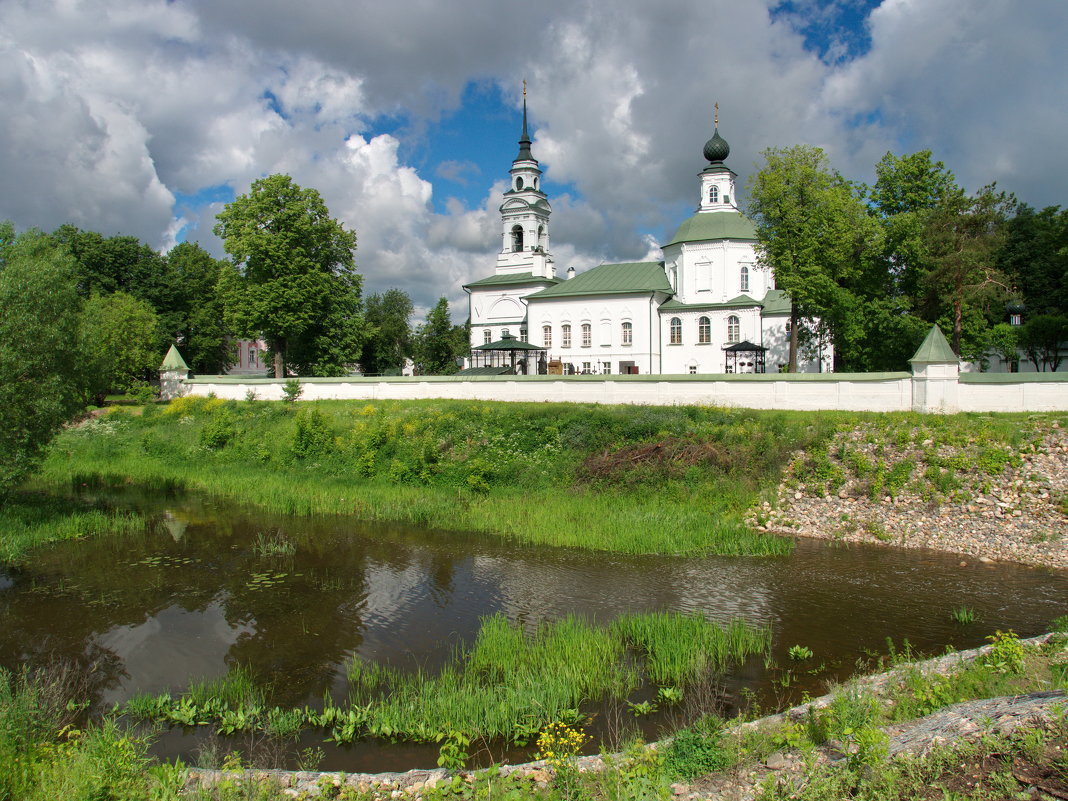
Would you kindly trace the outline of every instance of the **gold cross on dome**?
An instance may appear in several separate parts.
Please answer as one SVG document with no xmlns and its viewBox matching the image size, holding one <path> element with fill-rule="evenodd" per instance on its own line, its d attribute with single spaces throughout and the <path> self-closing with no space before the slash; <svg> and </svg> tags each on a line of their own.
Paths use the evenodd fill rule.
<svg viewBox="0 0 1068 801">
<path fill-rule="evenodd" d="M 718 100 L 714 105 L 715 112 L 714 117 L 714 124 L 718 129 Z"/>
</svg>

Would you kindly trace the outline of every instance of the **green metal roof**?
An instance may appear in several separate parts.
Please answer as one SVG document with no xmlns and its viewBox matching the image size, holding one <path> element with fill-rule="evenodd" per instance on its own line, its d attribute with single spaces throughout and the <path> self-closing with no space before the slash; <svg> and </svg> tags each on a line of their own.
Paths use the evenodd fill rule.
<svg viewBox="0 0 1068 801">
<path fill-rule="evenodd" d="M 560 283 L 562 279 L 556 278 L 546 278 L 542 276 L 535 276 L 531 273 L 497 274 L 465 284 L 464 287 L 485 286 L 496 285 L 494 286 L 529 284 L 533 283 L 552 284 Z"/>
<path fill-rule="evenodd" d="M 756 232 L 753 223 L 738 211 L 716 211 L 714 212 L 699 212 L 683 222 L 676 231 L 670 241 L 661 247 L 667 247 L 676 243 L 724 239 L 747 240 L 756 240 Z"/>
<path fill-rule="evenodd" d="M 914 356 L 910 359 L 910 363 L 956 363 L 960 361 L 937 325 L 932 325 L 931 329 Z"/>
<path fill-rule="evenodd" d="M 743 294 L 725 302 L 716 303 L 688 304 L 672 299 L 660 305 L 659 310 L 664 311 L 694 311 L 749 307 L 761 305 L 755 299 Z"/>
<path fill-rule="evenodd" d="M 555 285 L 527 297 L 528 300 L 574 296 L 641 293 L 660 291 L 668 293 L 672 291 L 661 262 L 639 262 L 634 263 L 602 264 Z"/>
<path fill-rule="evenodd" d="M 789 314 L 792 309 L 792 303 L 787 293 L 783 290 L 775 289 L 770 289 L 766 294 L 762 302 L 764 314 Z"/>
<path fill-rule="evenodd" d="M 512 335 L 509 334 L 502 337 L 502 339 L 491 343 L 488 343 L 474 347 L 473 350 L 484 351 L 500 350 L 515 351 L 526 351 L 545 350 L 536 345 L 520 340 Z"/>
<path fill-rule="evenodd" d="M 160 371 L 189 371 L 189 368 L 175 345 L 172 344 L 159 368 Z"/>
</svg>

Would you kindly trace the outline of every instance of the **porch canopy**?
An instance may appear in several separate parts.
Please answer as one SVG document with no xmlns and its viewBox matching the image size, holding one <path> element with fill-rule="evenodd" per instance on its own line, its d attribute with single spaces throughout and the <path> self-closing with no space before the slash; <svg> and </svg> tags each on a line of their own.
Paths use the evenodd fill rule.
<svg viewBox="0 0 1068 801">
<path fill-rule="evenodd" d="M 535 345 L 523 341 L 510 334 L 504 334 L 500 340 L 473 347 L 471 353 L 471 368 L 500 367 L 508 367 L 512 373 L 525 374 L 544 374 L 546 370 L 546 350 Z M 529 366 L 532 361 L 536 368 L 533 372 Z"/>
<path fill-rule="evenodd" d="M 726 373 L 765 373 L 766 347 L 752 343 L 747 340 L 723 347 L 726 358 Z"/>
</svg>

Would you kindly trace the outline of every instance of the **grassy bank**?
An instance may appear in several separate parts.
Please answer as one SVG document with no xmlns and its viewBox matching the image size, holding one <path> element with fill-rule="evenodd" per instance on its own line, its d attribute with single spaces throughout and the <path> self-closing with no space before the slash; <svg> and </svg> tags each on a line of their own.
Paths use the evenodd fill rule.
<svg viewBox="0 0 1068 801">
<path fill-rule="evenodd" d="M 660 408 L 458 402 L 379 403 L 325 402 L 294 404 L 184 398 L 161 409 L 149 406 L 141 416 L 118 411 L 60 435 L 40 477 L 53 485 L 135 482 L 146 486 L 185 487 L 220 494 L 283 513 L 351 514 L 366 519 L 405 521 L 446 529 L 493 533 L 524 542 L 638 553 L 784 554 L 790 551 L 790 541 L 749 530 L 743 514 L 761 494 L 771 492 L 792 452 L 827 439 L 846 418 L 839 416 L 762 413 L 693 407 Z"/>
<path fill-rule="evenodd" d="M 496 403 L 451 401 L 286 403 L 185 398 L 164 407 L 146 407 L 142 416 L 122 409 L 60 435 L 37 481 L 53 486 L 136 483 L 150 487 L 194 489 L 227 496 L 276 512 L 354 515 L 364 519 L 406 521 L 442 529 L 486 532 L 521 542 L 635 553 L 785 554 L 793 547 L 788 540 L 754 531 L 745 524 L 745 514 L 758 500 L 772 498 L 785 468 L 798 450 L 817 455 L 812 470 L 818 471 L 835 432 L 866 425 L 888 438 L 910 437 L 922 429 L 924 437 L 983 441 L 991 452 L 1029 446 L 1029 431 L 1049 421 L 1037 415 L 934 416 L 734 410 L 703 407 L 661 407 Z"/>
</svg>

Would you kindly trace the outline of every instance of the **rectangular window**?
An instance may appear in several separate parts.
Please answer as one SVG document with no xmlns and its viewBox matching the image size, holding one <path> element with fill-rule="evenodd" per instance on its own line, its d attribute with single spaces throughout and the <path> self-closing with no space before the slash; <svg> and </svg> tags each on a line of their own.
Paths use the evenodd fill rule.
<svg viewBox="0 0 1068 801">
<path fill-rule="evenodd" d="M 257 348 L 249 346 L 248 355 L 248 365 L 251 369 L 257 367 Z"/>
<path fill-rule="evenodd" d="M 689 374 L 696 374 L 697 372 L 697 366 L 690 366 L 689 369 Z"/>
<path fill-rule="evenodd" d="M 591 362 L 582 362 L 582 374 L 591 374 Z"/>
<path fill-rule="evenodd" d="M 633 337 L 633 326 L 631 322 L 622 322 L 622 329 L 621 344 L 626 346 L 632 345 Z"/>
<path fill-rule="evenodd" d="M 591 347 L 592 343 L 592 326 L 589 324 L 583 324 L 581 329 L 582 337 L 582 347 Z"/>
<path fill-rule="evenodd" d="M 483 334 L 483 344 L 488 344 L 492 341 L 491 337 L 492 337 L 491 329 L 484 329 Z"/>
<path fill-rule="evenodd" d="M 543 347 L 547 348 L 547 349 L 552 347 L 552 327 L 547 325 L 543 327 Z"/>
<path fill-rule="evenodd" d="M 602 368 L 601 372 L 605 375 L 609 375 L 612 373 L 611 366 L 611 362 L 602 362 Z"/>
<path fill-rule="evenodd" d="M 571 333 L 571 328 L 570 324 L 565 324 L 562 326 L 561 337 L 561 344 L 562 348 L 572 348 Z"/>
</svg>

